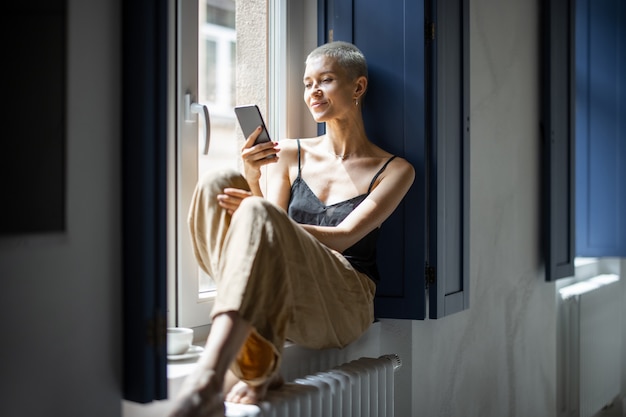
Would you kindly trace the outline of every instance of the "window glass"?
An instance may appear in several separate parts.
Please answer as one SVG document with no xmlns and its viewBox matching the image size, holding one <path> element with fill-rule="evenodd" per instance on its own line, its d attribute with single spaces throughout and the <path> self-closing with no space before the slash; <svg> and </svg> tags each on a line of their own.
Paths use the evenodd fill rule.
<svg viewBox="0 0 626 417">
<path fill-rule="evenodd" d="M 208 0 L 206 6 L 206 16 L 200 14 L 198 52 L 200 67 L 198 72 L 199 88 L 198 95 L 200 102 L 208 105 L 211 119 L 211 140 L 208 155 L 203 155 L 202 150 L 204 144 L 203 140 L 198 140 L 198 172 L 199 176 L 208 170 L 224 168 L 237 168 L 237 159 L 240 155 L 237 151 L 237 145 L 233 104 L 235 100 L 235 46 L 236 42 L 235 21 L 235 0 Z M 212 279 L 200 270 L 199 275 L 199 292 L 205 293 L 215 290 L 215 284 Z M 204 128 L 199 124 L 200 129 Z"/>
<path fill-rule="evenodd" d="M 233 110 L 233 106 L 235 99 L 235 60 L 236 42 L 235 19 L 235 0 L 204 0 L 200 2 L 198 51 L 199 59 L 198 77 L 199 89 L 198 94 L 199 102 L 208 106 L 210 115 L 210 147 L 207 155 L 202 153 L 204 147 L 203 124 L 199 122 L 198 159 L 198 177 L 208 170 L 227 168 L 237 168 L 239 154 L 237 148 L 235 116 Z M 215 289 L 215 285 L 212 279 L 199 269 L 199 291 L 205 295 Z M 203 16 L 202 10 L 207 11 Z"/>
<path fill-rule="evenodd" d="M 193 253 L 187 222 L 187 218 L 194 189 L 198 180 L 206 171 L 230 168 L 238 169 L 239 159 L 236 124 L 233 107 L 235 99 L 235 54 L 236 50 L 235 9 L 235 0 L 178 0 L 177 4 L 176 61 L 176 92 L 177 98 L 174 146 L 176 153 L 175 163 L 170 169 L 173 179 L 170 186 L 171 206 L 176 208 L 175 214 L 169 219 L 176 224 L 170 228 L 176 234 L 175 249 L 170 249 L 170 260 L 177 266 L 170 273 L 169 283 L 168 304 L 176 307 L 169 309 L 168 321 L 173 325 L 188 327 L 196 327 L 208 324 L 215 293 L 215 283 L 199 267 Z M 208 140 L 209 146 L 205 155 L 205 148 Z M 205 121 L 205 108 L 209 113 Z"/>
</svg>

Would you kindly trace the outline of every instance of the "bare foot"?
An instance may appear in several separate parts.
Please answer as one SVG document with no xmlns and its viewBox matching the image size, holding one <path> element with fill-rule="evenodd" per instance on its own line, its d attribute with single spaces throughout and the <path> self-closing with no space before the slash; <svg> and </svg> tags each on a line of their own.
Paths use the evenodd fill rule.
<svg viewBox="0 0 626 417">
<path fill-rule="evenodd" d="M 267 381 L 260 385 L 254 386 L 249 385 L 243 381 L 237 381 L 226 396 L 226 401 L 235 403 L 250 404 L 255 404 L 264 399 L 269 389 L 276 389 L 280 387 L 284 384 L 284 380 L 280 374 L 276 373 L 267 380 Z"/>
<path fill-rule="evenodd" d="M 225 417 L 225 409 L 223 396 L 221 392 L 221 382 L 218 381 L 213 371 L 196 371 L 195 374 L 190 375 L 184 383 L 175 402 L 175 405 L 169 417 Z"/>
</svg>

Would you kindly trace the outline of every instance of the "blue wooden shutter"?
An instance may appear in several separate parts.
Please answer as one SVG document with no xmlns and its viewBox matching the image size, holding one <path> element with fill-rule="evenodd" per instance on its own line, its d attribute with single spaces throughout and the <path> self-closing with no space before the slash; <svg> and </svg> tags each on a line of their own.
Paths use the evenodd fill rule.
<svg viewBox="0 0 626 417">
<path fill-rule="evenodd" d="M 576 188 L 576 255 L 584 257 L 626 257 L 626 3 L 622 0 L 578 0 L 576 6 Z"/>
<path fill-rule="evenodd" d="M 166 320 L 166 157 L 167 83 L 167 0 L 127 0 L 122 3 L 122 107 L 123 259 L 123 399 L 143 403 L 167 397 L 166 354 L 165 348 Z"/>
<path fill-rule="evenodd" d="M 427 83 L 430 89 L 428 124 L 427 152 L 426 159 L 429 165 L 427 182 L 428 192 L 427 197 L 428 205 L 427 279 L 429 288 L 429 318 L 440 318 L 469 308 L 469 105 L 469 9 L 467 0 L 438 0 L 428 4 L 427 13 L 433 25 L 427 31 L 429 38 L 430 74 Z"/>
<path fill-rule="evenodd" d="M 438 64 L 431 67 L 436 72 L 439 89 L 429 94 L 426 81 L 427 57 L 436 58 L 437 46 L 433 43 L 428 56 L 425 36 L 431 33 L 425 26 L 425 3 L 413 1 L 386 2 L 383 8 L 378 0 L 320 0 L 318 8 L 320 19 L 319 44 L 331 40 L 343 40 L 352 42 L 363 50 L 368 60 L 371 83 L 364 104 L 364 116 L 368 137 L 382 147 L 409 160 L 416 168 L 416 180 L 401 206 L 383 225 L 379 247 L 379 262 L 382 277 L 375 303 L 377 317 L 420 319 L 426 318 L 426 255 L 430 255 L 437 278 L 428 287 L 431 318 L 441 317 L 467 308 L 469 299 L 467 275 L 468 182 L 467 115 L 468 92 L 467 75 L 467 49 L 468 17 L 466 0 L 439 1 L 440 7 L 432 8 L 442 22 L 443 33 Z M 446 216 L 437 220 L 427 213 L 436 213 L 440 209 L 445 210 Z M 437 116 L 438 123 L 428 132 L 428 118 Z M 433 249 L 426 249 L 430 238 Z"/>
<path fill-rule="evenodd" d="M 541 119 L 543 181 L 542 204 L 543 220 L 542 224 L 546 280 L 551 281 L 574 275 L 574 238 L 575 234 L 574 213 L 574 141 L 573 137 L 574 121 L 572 68 L 573 32 L 572 24 L 573 6 L 570 0 L 549 0 L 542 4 L 543 28 Z"/>
<path fill-rule="evenodd" d="M 378 250 L 378 259 L 382 277 L 375 303 L 376 317 L 421 319 L 425 318 L 426 302 L 424 286 L 425 187 L 423 183 L 425 176 L 424 150 L 425 132 L 424 51 L 424 12 L 422 2 L 409 1 L 387 2 L 383 8 L 378 0 L 320 0 L 318 9 L 320 17 L 319 44 L 332 40 L 342 40 L 354 43 L 364 52 L 368 61 L 370 79 L 366 98 L 363 103 L 364 119 L 368 137 L 381 147 L 410 161 L 416 169 L 416 181 L 397 210 L 383 225 Z"/>
<path fill-rule="evenodd" d="M 425 230 L 426 190 L 423 184 L 425 176 L 424 149 L 426 137 L 426 108 L 424 50 L 424 10 L 422 1 L 387 2 L 384 7 L 380 7 L 380 2 L 369 0 L 354 0 L 354 41 L 363 51 L 368 59 L 370 75 L 370 85 L 364 104 L 364 117 L 366 129 L 371 140 L 392 153 L 403 157 L 413 164 L 416 171 L 416 179 L 404 200 L 393 215 L 383 224 L 378 249 L 378 260 L 381 270 L 382 280 L 378 288 L 375 308 L 378 317 L 424 319 L 426 302 L 424 265 L 425 261 Z"/>
</svg>

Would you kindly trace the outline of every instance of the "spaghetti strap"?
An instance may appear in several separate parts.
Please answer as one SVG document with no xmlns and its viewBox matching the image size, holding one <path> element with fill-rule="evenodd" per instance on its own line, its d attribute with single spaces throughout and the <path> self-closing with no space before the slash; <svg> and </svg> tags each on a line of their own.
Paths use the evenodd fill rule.
<svg viewBox="0 0 626 417">
<path fill-rule="evenodd" d="M 381 173 L 385 170 L 387 166 L 392 160 L 396 158 L 396 156 L 394 155 L 386 161 L 384 165 L 381 168 L 375 175 L 372 180 L 368 188 L 367 194 L 369 194 L 375 182 Z"/>
<path fill-rule="evenodd" d="M 300 140 L 298 137 L 297 141 L 298 153 L 298 174 L 297 178 L 300 178 L 301 176 L 301 151 Z"/>
</svg>

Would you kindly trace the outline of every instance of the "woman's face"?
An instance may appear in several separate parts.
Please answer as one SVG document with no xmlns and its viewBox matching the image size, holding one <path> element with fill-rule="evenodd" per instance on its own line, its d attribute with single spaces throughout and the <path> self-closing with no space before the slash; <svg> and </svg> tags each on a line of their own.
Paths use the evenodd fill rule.
<svg viewBox="0 0 626 417">
<path fill-rule="evenodd" d="M 342 117 L 346 112 L 355 108 L 354 98 L 356 83 L 348 77 L 346 71 L 338 65 L 335 59 L 324 56 L 320 56 L 310 60 L 306 66 L 303 80 L 304 84 L 304 100 L 308 107 L 315 121 L 319 123 Z"/>
</svg>

